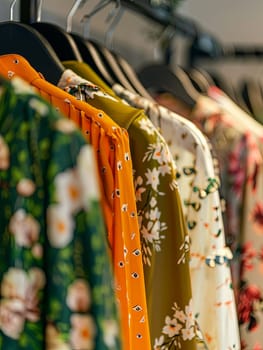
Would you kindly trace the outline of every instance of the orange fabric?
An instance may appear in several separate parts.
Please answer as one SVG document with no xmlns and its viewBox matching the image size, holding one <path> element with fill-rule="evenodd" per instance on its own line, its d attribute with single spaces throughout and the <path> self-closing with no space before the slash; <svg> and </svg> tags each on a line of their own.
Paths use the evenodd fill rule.
<svg viewBox="0 0 263 350">
<path fill-rule="evenodd" d="M 102 202 L 112 254 L 116 284 L 116 294 L 120 304 L 121 323 L 123 328 L 123 344 L 125 350 L 147 350 L 151 348 L 146 303 L 143 270 L 140 247 L 140 240 L 135 198 L 132 175 L 132 164 L 130 155 L 129 142 L 127 131 L 121 128 L 116 124 L 102 111 L 94 108 L 88 104 L 80 101 L 44 80 L 40 73 L 35 71 L 23 57 L 15 54 L 0 56 L 0 74 L 9 79 L 17 75 L 24 79 L 37 89 L 39 93 L 66 116 L 79 125 L 87 139 L 93 146 L 96 152 L 100 183 L 102 190 Z"/>
</svg>

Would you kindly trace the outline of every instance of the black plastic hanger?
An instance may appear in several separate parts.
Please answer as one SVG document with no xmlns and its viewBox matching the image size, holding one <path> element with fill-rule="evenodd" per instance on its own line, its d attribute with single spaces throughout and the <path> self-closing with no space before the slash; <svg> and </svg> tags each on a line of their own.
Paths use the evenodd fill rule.
<svg viewBox="0 0 263 350">
<path fill-rule="evenodd" d="M 86 62 L 101 78 L 102 79 L 110 86 L 112 86 L 115 82 L 112 76 L 111 72 L 108 71 L 105 64 L 100 54 L 94 44 L 89 40 L 84 39 L 83 37 L 78 34 L 74 33 L 69 34 L 71 35 L 75 42 L 80 52 L 84 62 Z"/>
<path fill-rule="evenodd" d="M 245 80 L 241 85 L 241 92 L 243 99 L 244 100 L 249 111 L 255 118 L 262 113 L 263 109 L 263 101 L 261 85 L 260 83 L 254 80 Z"/>
<path fill-rule="evenodd" d="M 225 94 L 241 108 L 245 111 L 249 113 L 249 109 L 248 106 L 244 100 L 244 98 L 240 92 L 239 89 L 235 88 L 234 84 L 228 79 L 227 79 L 221 74 L 214 72 L 209 72 L 209 74 L 213 79 L 214 83 L 215 81 L 215 86 L 219 87 Z"/>
<path fill-rule="evenodd" d="M 24 24 L 12 21 L 0 23 L 0 55 L 15 53 L 20 55 L 27 59 L 32 66 L 38 71 L 41 72 L 48 81 L 54 84 L 58 82 L 64 70 L 64 68 L 55 52 L 44 37 L 37 32 L 34 28 Z"/>
<path fill-rule="evenodd" d="M 178 67 L 172 71 L 168 66 L 160 64 L 153 64 L 145 67 L 139 71 L 138 76 L 140 80 L 144 86 L 148 91 L 159 92 L 167 92 L 174 96 L 186 104 L 188 107 L 193 108 L 196 103 L 199 93 L 194 88 L 190 80 L 185 72 Z"/>
<path fill-rule="evenodd" d="M 210 86 L 212 86 L 216 85 L 211 76 L 205 71 L 201 69 L 197 68 L 191 68 L 190 70 L 186 70 L 186 72 L 195 88 L 201 93 L 206 94 Z"/>
<path fill-rule="evenodd" d="M 134 93 L 138 92 L 134 88 L 122 69 L 116 57 L 107 46 L 111 46 L 113 33 L 123 13 L 120 0 L 118 0 L 115 7 L 108 18 L 113 18 L 112 22 L 106 32 L 105 41 L 105 45 L 100 44 L 93 40 L 86 39 L 77 34 L 71 34 L 75 41 L 80 51 L 85 62 L 89 64 L 92 69 L 109 85 L 111 86 L 116 83 L 119 83 Z M 93 16 L 110 3 L 108 0 L 102 0 L 90 13 L 85 15 L 82 20 L 85 24 L 86 27 Z M 69 32 L 71 28 L 72 17 L 75 12 L 76 6 L 70 13 L 68 29 L 69 27 Z"/>
<path fill-rule="evenodd" d="M 105 68 L 109 73 L 112 79 L 113 83 L 117 83 L 120 84 L 127 89 L 132 92 L 137 93 L 136 89 L 133 86 L 130 82 L 121 68 L 119 63 L 114 54 L 106 47 L 92 40 L 88 41 L 94 46 L 100 56 L 100 58 L 103 63 Z"/>
<path fill-rule="evenodd" d="M 46 38 L 57 54 L 61 61 L 74 60 L 79 61 L 83 61 L 83 60 L 76 44 L 70 35 L 64 30 L 60 27 L 56 25 L 51 23 L 41 22 L 35 22 L 30 25 Z"/>
<path fill-rule="evenodd" d="M 139 79 L 136 72 L 126 59 L 125 59 L 121 56 L 115 53 L 114 52 L 114 56 L 116 60 L 117 60 L 119 65 L 126 77 L 130 82 L 137 92 L 137 93 L 143 97 L 148 98 L 146 99 L 152 100 L 152 98 Z"/>
</svg>

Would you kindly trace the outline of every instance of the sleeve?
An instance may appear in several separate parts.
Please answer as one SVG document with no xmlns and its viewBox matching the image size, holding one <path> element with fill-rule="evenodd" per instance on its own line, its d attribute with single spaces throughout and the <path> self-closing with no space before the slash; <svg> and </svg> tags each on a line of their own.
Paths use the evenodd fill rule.
<svg viewBox="0 0 263 350">
<path fill-rule="evenodd" d="M 180 197 L 176 181 L 176 170 L 167 145 L 157 130 L 145 115 L 142 115 L 133 123 L 129 130 L 134 173 L 134 178 L 138 213 L 139 217 L 146 289 L 149 319 L 152 342 L 156 348 L 165 346 L 170 349 L 195 349 L 196 328 L 192 308 L 192 296 L 189 266 L 189 237 L 186 232 Z"/>
</svg>

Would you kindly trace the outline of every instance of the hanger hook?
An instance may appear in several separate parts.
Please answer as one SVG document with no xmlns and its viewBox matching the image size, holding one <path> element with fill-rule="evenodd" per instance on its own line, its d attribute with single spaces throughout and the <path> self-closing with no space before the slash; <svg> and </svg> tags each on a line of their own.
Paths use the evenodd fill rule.
<svg viewBox="0 0 263 350">
<path fill-rule="evenodd" d="M 157 41 L 156 45 L 154 49 L 154 58 L 156 59 L 160 59 L 160 55 L 163 55 L 163 52 L 166 51 L 170 44 L 175 34 L 175 29 L 173 26 L 169 25 L 167 25 L 163 30 L 160 35 Z"/>
<path fill-rule="evenodd" d="M 37 15 L 36 22 L 40 22 L 41 20 L 42 14 L 42 10 L 43 0 L 38 0 Z"/>
<path fill-rule="evenodd" d="M 17 1 L 18 0 L 13 0 L 10 6 L 10 21 L 14 21 L 14 8 Z"/>
<path fill-rule="evenodd" d="M 111 20 L 113 18 L 112 22 L 106 31 L 105 38 L 105 44 L 108 49 L 112 50 L 113 48 L 113 35 L 118 24 L 122 17 L 124 13 L 124 7 L 121 6 L 121 0 L 117 0 L 115 8 L 111 11 L 106 20 L 107 22 Z"/>
<path fill-rule="evenodd" d="M 81 23 L 84 23 L 84 38 L 89 38 L 90 30 L 90 21 L 93 16 L 109 4 L 110 4 L 112 0 L 101 0 L 93 9 L 90 13 L 83 16 L 81 20 Z"/>
<path fill-rule="evenodd" d="M 73 18 L 78 9 L 88 1 L 86 0 L 75 0 L 75 2 L 69 12 L 67 16 L 66 25 L 66 30 L 69 34 L 72 30 L 72 28 Z"/>
</svg>

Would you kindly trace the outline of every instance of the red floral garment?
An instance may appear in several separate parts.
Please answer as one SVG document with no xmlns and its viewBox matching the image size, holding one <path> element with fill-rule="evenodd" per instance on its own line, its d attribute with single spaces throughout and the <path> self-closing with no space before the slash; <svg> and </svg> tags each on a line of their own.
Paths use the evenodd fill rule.
<svg viewBox="0 0 263 350">
<path fill-rule="evenodd" d="M 192 115 L 192 119 L 210 139 L 218 154 L 222 184 L 226 201 L 226 233 L 229 244 L 234 254 L 234 258 L 232 262 L 233 282 L 237 301 L 241 340 L 243 350 L 258 350 L 263 349 L 263 275 L 262 261 L 263 243 L 263 178 L 262 139 L 259 135 L 259 132 L 255 133 L 254 128 L 250 123 L 250 117 L 246 115 L 247 125 L 245 129 L 240 126 L 236 107 L 231 109 L 231 104 L 224 104 L 225 95 L 216 94 L 212 96 L 218 103 L 204 97 L 200 99 Z"/>
</svg>

